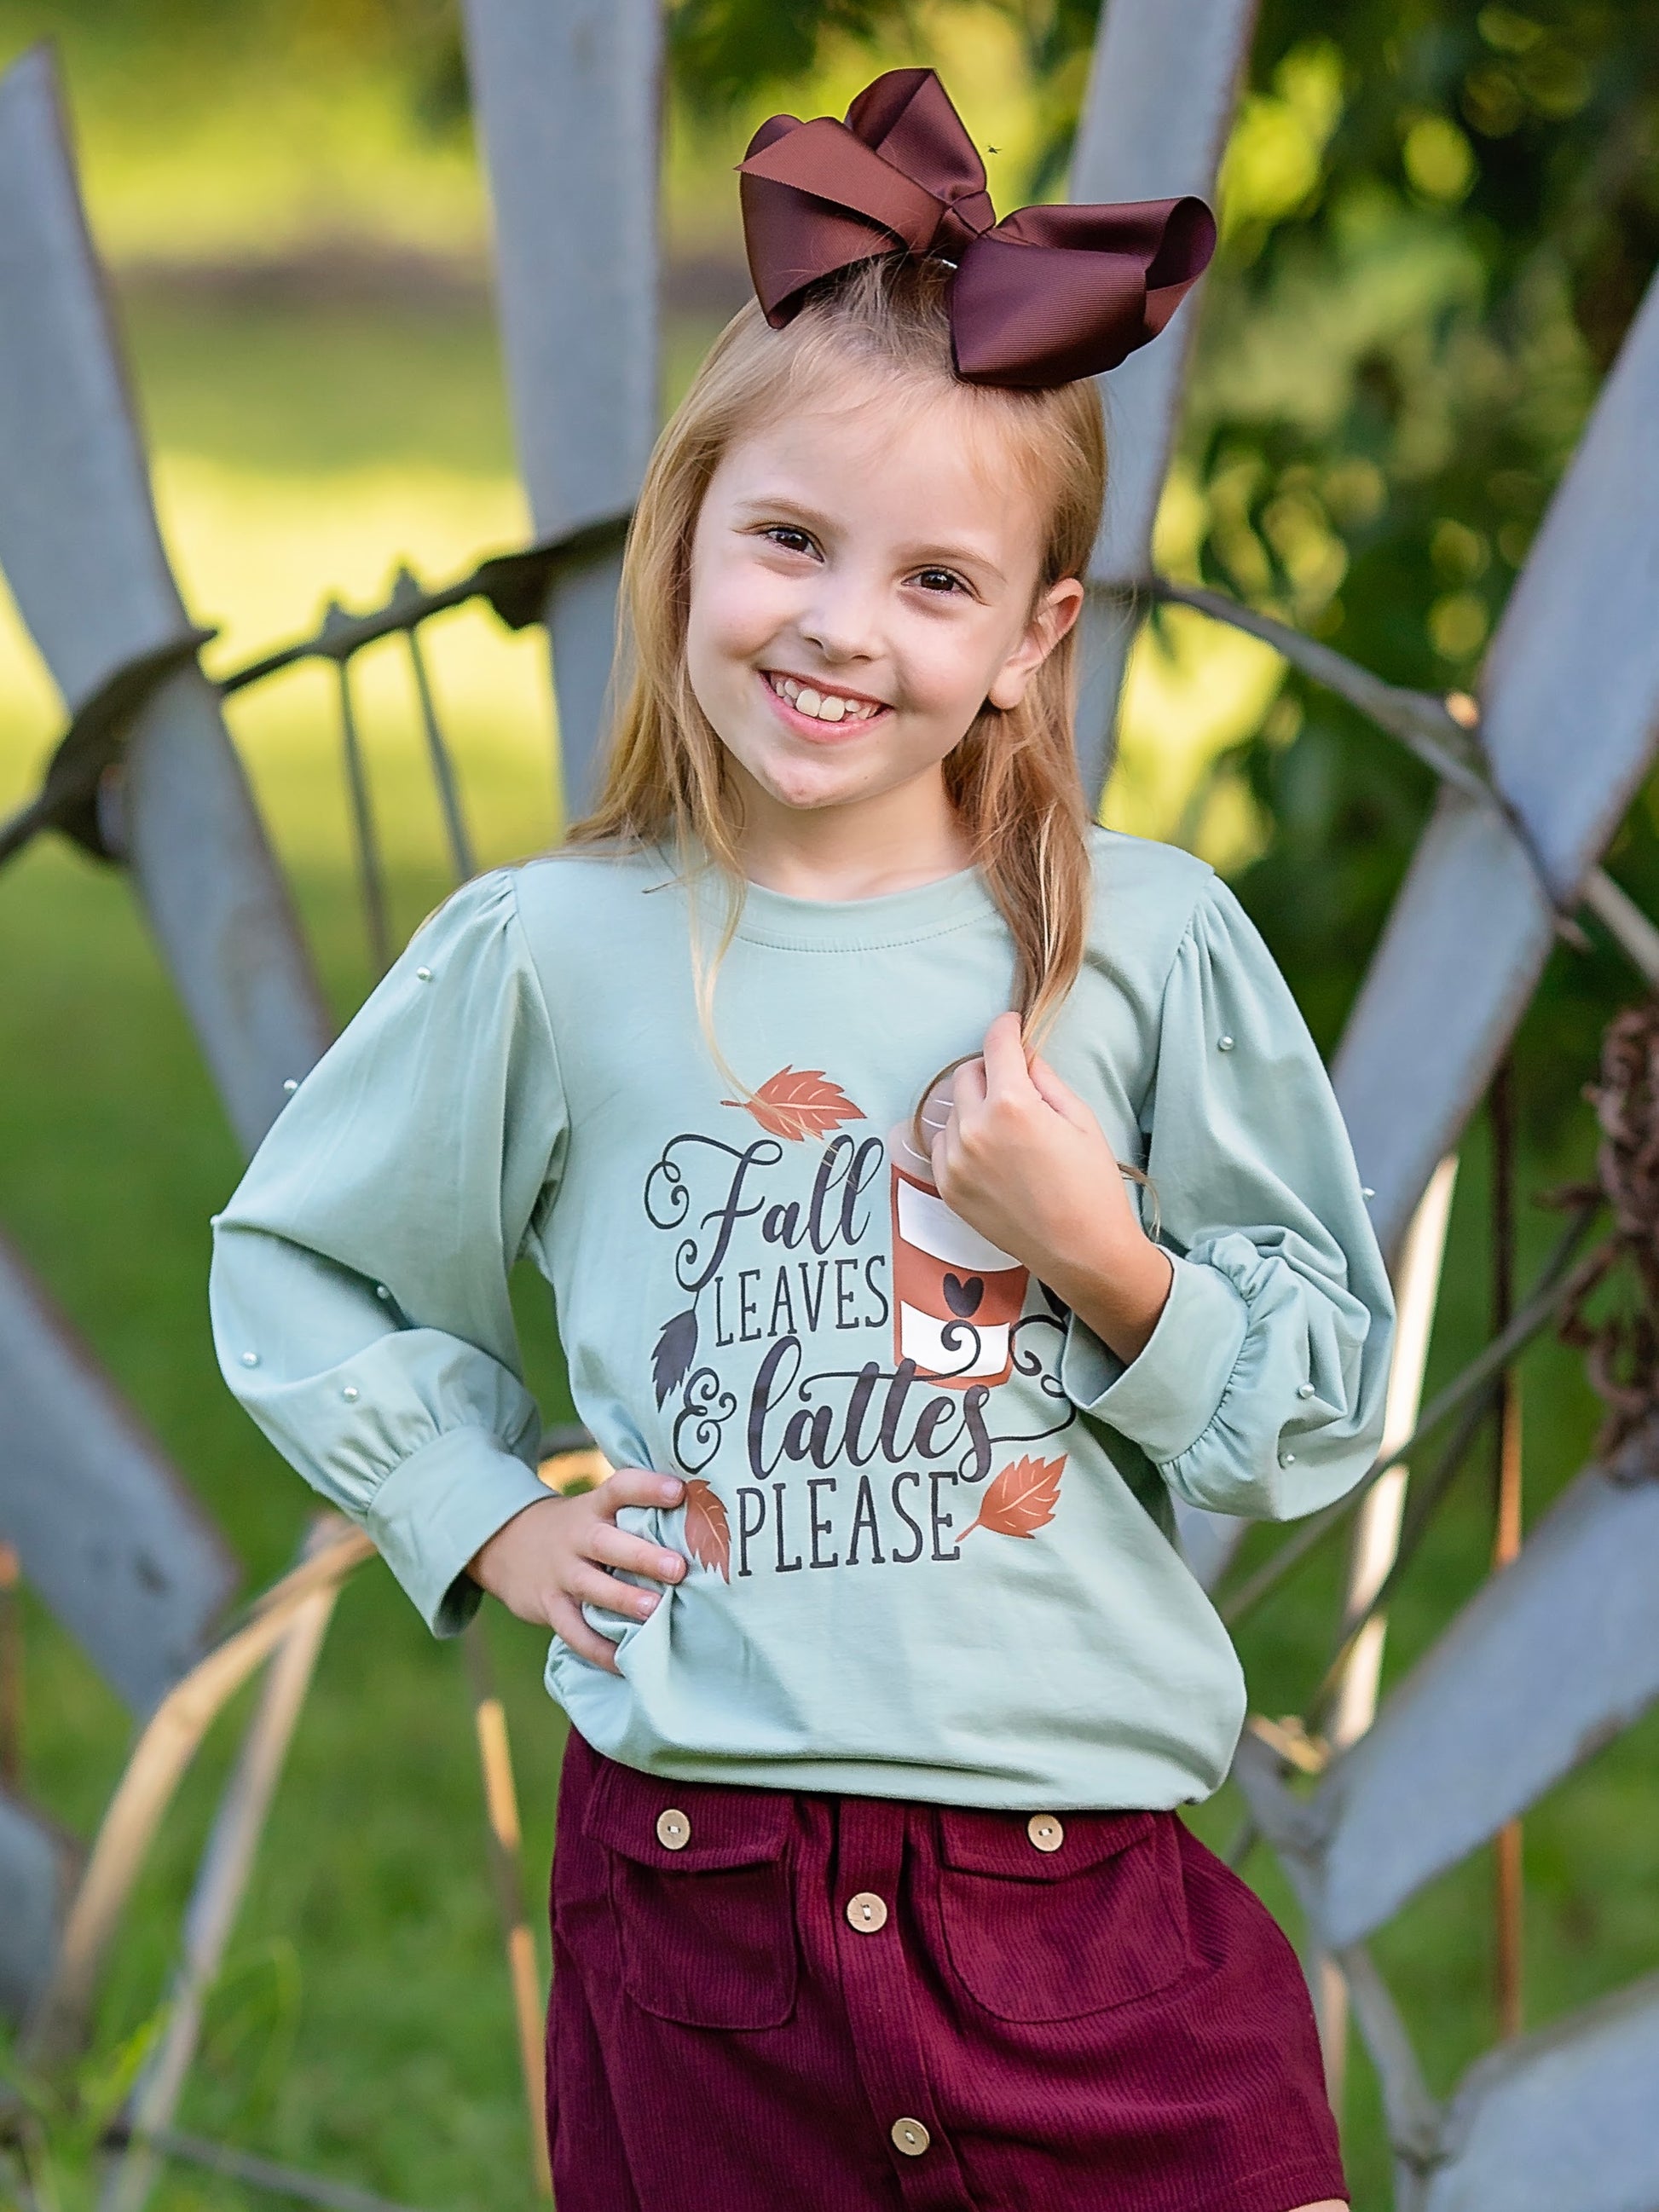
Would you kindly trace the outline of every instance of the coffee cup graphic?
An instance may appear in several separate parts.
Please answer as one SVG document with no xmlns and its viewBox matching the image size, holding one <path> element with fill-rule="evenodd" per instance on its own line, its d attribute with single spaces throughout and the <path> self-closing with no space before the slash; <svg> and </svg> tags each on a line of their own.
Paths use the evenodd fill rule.
<svg viewBox="0 0 1659 2212">
<path fill-rule="evenodd" d="M 912 1360 L 919 1376 L 946 1385 L 995 1384 L 1006 1380 L 1012 1369 L 1011 1331 L 1023 1308 L 1029 1271 L 951 1210 L 939 1193 L 931 1166 L 931 1144 L 948 1120 L 951 1106 L 948 1083 L 931 1091 L 921 1110 L 921 1129 L 930 1149 L 918 1152 L 908 1115 L 887 1133 L 892 1212 L 895 1361 Z"/>
</svg>

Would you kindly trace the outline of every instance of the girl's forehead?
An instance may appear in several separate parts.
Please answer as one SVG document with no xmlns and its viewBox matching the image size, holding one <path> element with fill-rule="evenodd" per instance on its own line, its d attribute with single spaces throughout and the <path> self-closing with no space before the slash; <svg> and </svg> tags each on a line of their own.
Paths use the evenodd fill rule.
<svg viewBox="0 0 1659 2212">
<path fill-rule="evenodd" d="M 807 395 L 735 434 L 722 456 L 720 472 L 734 493 L 765 480 L 771 489 L 832 489 L 840 500 L 924 481 L 932 503 L 987 510 L 1021 527 L 1028 523 L 1025 480 L 1009 428 L 962 386 L 867 374 Z"/>
</svg>

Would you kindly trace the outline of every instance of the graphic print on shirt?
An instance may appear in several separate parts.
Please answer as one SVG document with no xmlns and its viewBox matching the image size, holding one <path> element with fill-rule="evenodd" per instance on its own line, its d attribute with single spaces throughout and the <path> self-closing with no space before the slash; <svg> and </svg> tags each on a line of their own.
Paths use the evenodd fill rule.
<svg viewBox="0 0 1659 2212">
<path fill-rule="evenodd" d="M 1012 1371 L 1011 1330 L 1020 1314 L 1027 1290 L 1028 1271 L 1014 1256 L 1000 1250 L 951 1210 L 937 1191 L 929 1151 L 918 1151 L 908 1116 L 888 1132 L 894 1276 L 894 1358 L 915 1360 L 919 1370 L 955 1386 L 1000 1383 Z M 929 1146 L 949 1116 L 945 1103 L 930 1096 L 922 1109 L 921 1132 Z"/>
<path fill-rule="evenodd" d="M 998 1249 L 945 1205 L 903 1119 L 884 1139 L 848 1129 L 866 1117 L 825 1071 L 787 1066 L 770 1077 L 750 1100 L 720 1102 L 748 1115 L 757 1135 L 683 1131 L 667 1140 L 644 1180 L 643 1206 L 652 1225 L 674 1237 L 673 1279 L 686 1303 L 659 1325 L 650 1363 L 656 1407 L 675 1402 L 668 1430 L 672 1458 L 686 1480 L 686 1548 L 698 1566 L 732 1583 L 769 1573 L 952 1562 L 975 1531 L 1030 1540 L 1054 1519 L 1066 1457 L 1030 1451 L 1077 1418 L 1057 1374 L 1067 1308 L 1018 1261 Z M 744 1479 L 731 1480 L 732 1444 L 741 1448 Z M 720 1489 L 705 1475 L 726 1446 Z M 930 1099 L 922 1129 L 942 1126 L 941 1109 Z M 1035 1392 L 1042 1425 L 1028 1426 Z"/>
</svg>

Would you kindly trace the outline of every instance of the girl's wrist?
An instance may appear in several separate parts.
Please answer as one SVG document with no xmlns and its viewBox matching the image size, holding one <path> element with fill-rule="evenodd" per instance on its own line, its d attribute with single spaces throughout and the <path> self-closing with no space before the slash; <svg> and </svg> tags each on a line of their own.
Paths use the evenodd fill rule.
<svg viewBox="0 0 1659 2212">
<path fill-rule="evenodd" d="M 1165 1307 L 1174 1280 L 1173 1263 L 1168 1253 L 1139 1231 L 1109 1252 L 1052 1266 L 1041 1278 L 1115 1355 L 1128 1364 L 1145 1349 Z"/>
<path fill-rule="evenodd" d="M 485 1541 L 466 1563 L 465 1572 L 484 1590 L 504 1603 L 508 1602 L 503 1586 L 512 1582 L 512 1559 L 519 1546 L 535 1533 L 525 1527 L 525 1516 L 540 1512 L 543 1507 L 564 1502 L 556 1494 L 551 1492 L 547 1498 L 534 1500 L 509 1516 Z"/>
</svg>

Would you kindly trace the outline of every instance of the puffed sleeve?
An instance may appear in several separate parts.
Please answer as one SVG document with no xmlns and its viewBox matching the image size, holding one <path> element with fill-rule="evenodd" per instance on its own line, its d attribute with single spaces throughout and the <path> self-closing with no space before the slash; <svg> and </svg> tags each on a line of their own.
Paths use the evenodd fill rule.
<svg viewBox="0 0 1659 2212">
<path fill-rule="evenodd" d="M 549 1495 L 537 1478 L 539 1413 L 525 1384 L 508 1290 L 508 1271 L 556 1193 L 568 1127 L 553 1035 L 517 906 L 513 872 L 501 869 L 465 885 L 429 920 L 282 1111 L 214 1227 L 210 1304 L 216 1348 L 225 1379 L 260 1428 L 314 1488 L 365 1528 L 435 1634 L 455 1634 L 476 1610 L 481 1592 L 462 1571 L 478 1547 L 523 1507 Z"/>
<path fill-rule="evenodd" d="M 1060 1379 L 1080 1410 L 1140 1447 L 1177 1495 L 1193 1505 L 1236 1516 L 1283 1521 L 1315 1510 L 1345 1493 L 1369 1467 L 1380 1443 L 1394 1317 L 1392 1297 L 1343 1122 L 1322 1061 L 1287 985 L 1236 896 L 1216 878 L 1199 897 L 1164 988 L 1154 1082 L 1142 1118 L 1162 1241 L 1172 1258 L 1175 1279 L 1165 1307 L 1144 1351 L 1126 1367 L 1073 1313 L 1067 1322 Z"/>
</svg>

